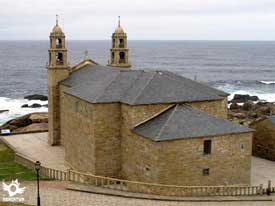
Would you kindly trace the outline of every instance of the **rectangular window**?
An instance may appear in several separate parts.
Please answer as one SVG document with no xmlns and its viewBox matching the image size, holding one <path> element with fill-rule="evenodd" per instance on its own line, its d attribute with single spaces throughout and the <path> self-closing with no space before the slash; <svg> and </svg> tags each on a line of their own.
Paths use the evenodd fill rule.
<svg viewBox="0 0 275 206">
<path fill-rule="evenodd" d="M 203 176 L 209 176 L 209 168 L 205 168 L 204 170 L 203 168 Z"/>
<path fill-rule="evenodd" d="M 211 154 L 211 149 L 212 141 L 210 140 L 205 140 L 204 143 L 204 150 L 203 150 L 205 155 L 210 154 Z"/>
</svg>

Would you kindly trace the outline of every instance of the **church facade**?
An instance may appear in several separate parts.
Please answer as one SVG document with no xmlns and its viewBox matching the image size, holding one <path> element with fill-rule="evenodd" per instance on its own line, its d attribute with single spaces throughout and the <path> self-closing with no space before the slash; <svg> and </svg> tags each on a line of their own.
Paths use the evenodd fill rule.
<svg viewBox="0 0 275 206">
<path fill-rule="evenodd" d="M 127 35 L 119 24 L 112 37 L 112 45 L 108 66 L 102 66 L 92 60 L 87 59 L 72 67 L 67 65 L 67 53 L 64 34 L 57 22 L 50 35 L 50 42 L 48 72 L 49 114 L 49 145 L 64 145 L 66 165 L 74 170 L 101 176 L 112 177 L 135 181 L 174 185 L 250 185 L 252 142 L 252 130 L 243 126 L 231 123 L 227 119 L 227 98 L 228 94 L 167 71 L 158 71 L 152 72 L 129 69 L 130 65 L 128 58 Z"/>
</svg>

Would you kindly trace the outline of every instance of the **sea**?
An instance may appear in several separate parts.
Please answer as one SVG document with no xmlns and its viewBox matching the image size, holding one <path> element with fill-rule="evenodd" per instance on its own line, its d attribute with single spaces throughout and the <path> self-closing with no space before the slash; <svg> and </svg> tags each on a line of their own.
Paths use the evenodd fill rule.
<svg viewBox="0 0 275 206">
<path fill-rule="evenodd" d="M 132 69 L 155 70 L 167 70 L 230 93 L 229 100 L 236 94 L 243 94 L 256 95 L 263 101 L 275 102 L 275 42 L 269 41 L 132 41 L 127 42 L 130 50 L 130 61 L 132 65 Z M 47 102 L 25 100 L 23 96 L 34 94 L 42 94 L 47 95 L 47 72 L 46 67 L 48 59 L 48 53 L 49 41 L 0 41 L 0 110 L 9 110 L 8 112 L 0 113 L 0 125 L 5 122 L 13 118 L 32 112 L 46 112 L 47 108 L 43 107 L 34 109 L 20 107 L 24 104 L 32 104 L 34 103 L 47 104 Z M 67 40 L 67 46 L 69 63 L 71 66 L 83 60 L 87 49 L 90 58 L 102 65 L 106 65 L 109 57 L 110 41 L 73 41 Z"/>
</svg>

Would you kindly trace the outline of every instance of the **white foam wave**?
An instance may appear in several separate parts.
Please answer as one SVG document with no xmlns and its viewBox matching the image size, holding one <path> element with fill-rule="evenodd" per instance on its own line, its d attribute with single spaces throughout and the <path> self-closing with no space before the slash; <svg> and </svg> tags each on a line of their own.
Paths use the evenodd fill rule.
<svg viewBox="0 0 275 206">
<path fill-rule="evenodd" d="M 47 112 L 49 108 L 45 107 L 35 108 L 21 108 L 22 105 L 25 104 L 31 105 L 35 103 L 37 103 L 43 105 L 48 104 L 48 102 L 47 101 L 33 100 L 30 101 L 25 99 L 13 99 L 4 97 L 0 97 L 0 110 L 10 110 L 7 112 L 0 113 L 0 125 L 11 119 L 30 113 L 35 112 Z"/>
<path fill-rule="evenodd" d="M 260 83 L 268 85 L 273 84 L 275 84 L 275 81 L 260 81 Z"/>
<path fill-rule="evenodd" d="M 240 90 L 232 92 L 228 98 L 229 101 L 233 99 L 234 95 L 237 94 L 245 95 L 247 94 L 251 96 L 258 96 L 260 100 L 266 101 L 269 102 L 275 102 L 275 93 L 262 93 L 252 92 L 243 90 Z"/>
</svg>

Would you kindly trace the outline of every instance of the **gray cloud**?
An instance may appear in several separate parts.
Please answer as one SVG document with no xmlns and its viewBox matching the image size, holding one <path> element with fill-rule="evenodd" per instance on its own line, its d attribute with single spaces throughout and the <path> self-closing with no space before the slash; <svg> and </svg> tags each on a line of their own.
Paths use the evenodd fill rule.
<svg viewBox="0 0 275 206">
<path fill-rule="evenodd" d="M 46 39 L 54 23 L 56 13 L 60 14 L 60 21 L 69 39 L 108 39 L 115 28 L 117 15 L 122 15 L 122 23 L 126 30 L 130 39 L 225 39 L 264 40 L 275 39 L 275 0 L 169 0 L 140 0 L 136 1 L 126 0 L 118 0 L 114 1 L 110 0 L 58 0 L 0 0 L 0 39 Z"/>
</svg>

